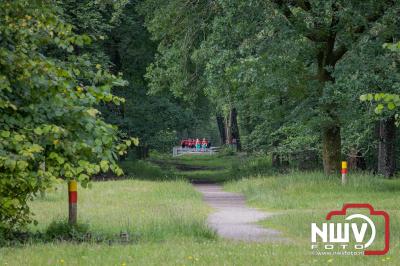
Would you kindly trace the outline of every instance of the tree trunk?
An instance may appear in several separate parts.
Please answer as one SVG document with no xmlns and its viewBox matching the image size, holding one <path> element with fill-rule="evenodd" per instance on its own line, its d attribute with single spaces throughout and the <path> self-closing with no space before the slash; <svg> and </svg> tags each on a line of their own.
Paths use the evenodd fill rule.
<svg viewBox="0 0 400 266">
<path fill-rule="evenodd" d="M 149 157 L 149 147 L 146 143 L 145 145 L 141 145 L 137 147 L 136 146 L 137 157 L 140 159 L 145 159 Z"/>
<path fill-rule="evenodd" d="M 231 114 L 229 111 L 229 113 L 225 118 L 225 135 L 226 137 L 224 145 L 225 144 L 231 144 L 232 142 L 232 138 L 231 121 Z"/>
<path fill-rule="evenodd" d="M 378 160 L 378 173 L 383 175 L 386 177 L 392 177 L 395 171 L 395 142 L 396 130 L 395 121 L 394 117 L 391 117 L 387 119 L 383 119 L 380 121 L 379 132 L 379 137 Z"/>
<path fill-rule="evenodd" d="M 366 164 L 365 159 L 361 152 L 354 148 L 350 150 L 350 153 L 348 157 L 348 168 L 351 170 L 365 170 L 366 168 Z"/>
<path fill-rule="evenodd" d="M 221 145 L 226 144 L 226 132 L 224 120 L 223 116 L 221 114 L 217 114 L 216 117 L 218 127 L 220 136 L 221 144 Z"/>
<path fill-rule="evenodd" d="M 274 153 L 272 153 L 272 167 L 275 168 L 280 168 L 281 164 L 280 156 L 278 154 Z"/>
<path fill-rule="evenodd" d="M 335 113 L 337 109 L 337 104 L 334 102 L 328 102 L 323 105 L 322 108 L 324 111 L 323 115 L 327 118 L 327 125 L 322 128 L 323 161 L 324 173 L 327 175 L 338 174 L 340 170 L 341 152 L 341 143 L 340 126 L 337 117 Z M 327 83 L 333 83 L 336 82 L 328 70 L 327 71 L 327 66 L 334 68 L 335 64 L 333 61 L 327 64 L 328 56 L 327 55 L 333 52 L 333 46 L 334 42 L 327 42 L 327 51 L 321 51 L 318 55 L 318 75 L 317 77 L 320 82 L 321 86 L 321 97 L 324 88 Z"/>
<path fill-rule="evenodd" d="M 240 140 L 239 129 L 237 121 L 237 112 L 236 108 L 232 108 L 230 112 L 231 127 L 231 131 L 232 139 L 235 139 L 236 147 L 238 151 L 241 151 L 241 144 Z"/>
<path fill-rule="evenodd" d="M 361 152 L 356 149 L 352 149 L 351 148 L 350 153 L 347 159 L 348 163 L 348 168 L 351 170 L 363 170 L 367 169 L 367 165 L 365 161 L 365 159 Z"/>
<path fill-rule="evenodd" d="M 323 155 L 323 159 L 324 173 L 327 175 L 335 174 L 339 173 L 340 168 L 341 154 L 341 144 L 340 127 L 332 125 L 326 127 L 322 129 Z"/>
<path fill-rule="evenodd" d="M 238 125 L 237 120 L 237 112 L 236 108 L 231 108 L 225 120 L 226 138 L 226 144 L 235 144 L 238 151 L 242 150 L 241 149 L 240 138 Z"/>
</svg>

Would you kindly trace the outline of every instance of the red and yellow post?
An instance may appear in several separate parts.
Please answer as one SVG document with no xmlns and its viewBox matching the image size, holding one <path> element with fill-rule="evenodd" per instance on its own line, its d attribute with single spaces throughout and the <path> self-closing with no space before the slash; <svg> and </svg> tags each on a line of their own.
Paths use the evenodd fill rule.
<svg viewBox="0 0 400 266">
<path fill-rule="evenodd" d="M 72 180 L 68 182 L 68 186 L 69 206 L 69 221 L 68 219 L 69 224 L 76 224 L 77 222 L 77 184 L 76 180 Z"/>
<path fill-rule="evenodd" d="M 346 161 L 342 161 L 341 165 L 342 167 L 341 166 L 342 170 L 341 168 L 342 179 L 342 183 L 344 186 L 347 182 L 347 174 L 348 172 L 347 167 L 347 163 Z"/>
</svg>

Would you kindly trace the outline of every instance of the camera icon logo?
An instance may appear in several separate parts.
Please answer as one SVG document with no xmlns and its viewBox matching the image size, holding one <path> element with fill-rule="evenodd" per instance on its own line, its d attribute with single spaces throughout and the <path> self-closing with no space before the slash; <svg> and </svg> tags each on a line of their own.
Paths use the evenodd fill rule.
<svg viewBox="0 0 400 266">
<path fill-rule="evenodd" d="M 340 255 L 384 255 L 389 251 L 390 237 L 390 218 L 387 212 L 380 210 L 375 210 L 370 204 L 364 203 L 351 203 L 344 204 L 341 210 L 335 210 L 328 213 L 326 217 L 326 221 L 331 221 L 334 216 L 344 216 L 343 222 L 325 222 L 320 225 L 316 223 L 311 223 L 311 247 L 313 254 Z M 371 217 L 381 217 L 384 222 L 384 230 L 383 234 L 384 240 L 384 247 L 381 249 L 369 249 L 376 239 L 377 233 L 377 228 Z M 348 214 L 349 209 L 364 209 L 368 211 L 367 215 L 359 213 Z"/>
</svg>

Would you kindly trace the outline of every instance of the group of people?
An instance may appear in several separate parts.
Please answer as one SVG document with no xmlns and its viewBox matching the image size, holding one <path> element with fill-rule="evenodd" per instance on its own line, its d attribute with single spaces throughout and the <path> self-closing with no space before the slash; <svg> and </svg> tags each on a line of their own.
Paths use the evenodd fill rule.
<svg viewBox="0 0 400 266">
<path fill-rule="evenodd" d="M 206 149 L 211 147 L 211 142 L 204 138 L 201 140 L 197 138 L 198 139 L 194 139 L 188 138 L 190 139 L 183 139 L 181 142 L 181 147 L 184 148 L 194 149 L 199 152 L 201 151 L 205 151 Z"/>
</svg>

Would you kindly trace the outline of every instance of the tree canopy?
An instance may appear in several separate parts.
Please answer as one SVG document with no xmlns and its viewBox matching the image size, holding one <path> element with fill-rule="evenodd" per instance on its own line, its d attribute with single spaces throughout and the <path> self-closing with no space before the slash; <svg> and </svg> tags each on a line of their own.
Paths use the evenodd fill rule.
<svg viewBox="0 0 400 266">
<path fill-rule="evenodd" d="M 369 151 L 374 122 L 377 118 L 367 112 L 368 107 L 359 102 L 359 96 L 366 92 L 398 92 L 398 61 L 384 45 L 398 39 L 398 3 L 394 1 L 261 1 L 209 1 L 203 2 L 169 1 L 157 6 L 154 1 L 148 0 L 143 5 L 147 26 L 155 39 L 159 41 L 158 54 L 149 69 L 147 75 L 153 87 L 157 89 L 167 86 L 175 94 L 205 93 L 218 108 L 226 113 L 233 108 L 237 109 L 244 146 L 251 149 L 263 149 L 287 157 L 299 152 L 321 152 L 325 173 L 330 174 L 338 171 L 342 153 L 356 153 Z"/>
<path fill-rule="evenodd" d="M 13 229 L 31 221 L 27 202 L 59 180 L 79 180 L 85 187 L 93 175 L 110 171 L 122 176 L 119 161 L 126 159 L 128 151 L 152 149 L 167 152 L 183 138 L 210 138 L 213 143 L 236 144 L 239 151 L 268 153 L 276 167 L 323 168 L 327 175 L 338 173 L 340 161 L 344 159 L 355 169 L 369 169 L 390 178 L 396 169 L 398 138 L 396 138 L 400 100 L 399 44 L 400 2 L 392 0 L 275 0 L 263 1 L 220 0 L 200 1 L 174 0 L 163 1 L 149 0 L 36 0 L 4 0 L 0 5 L 0 229 Z"/>
</svg>

